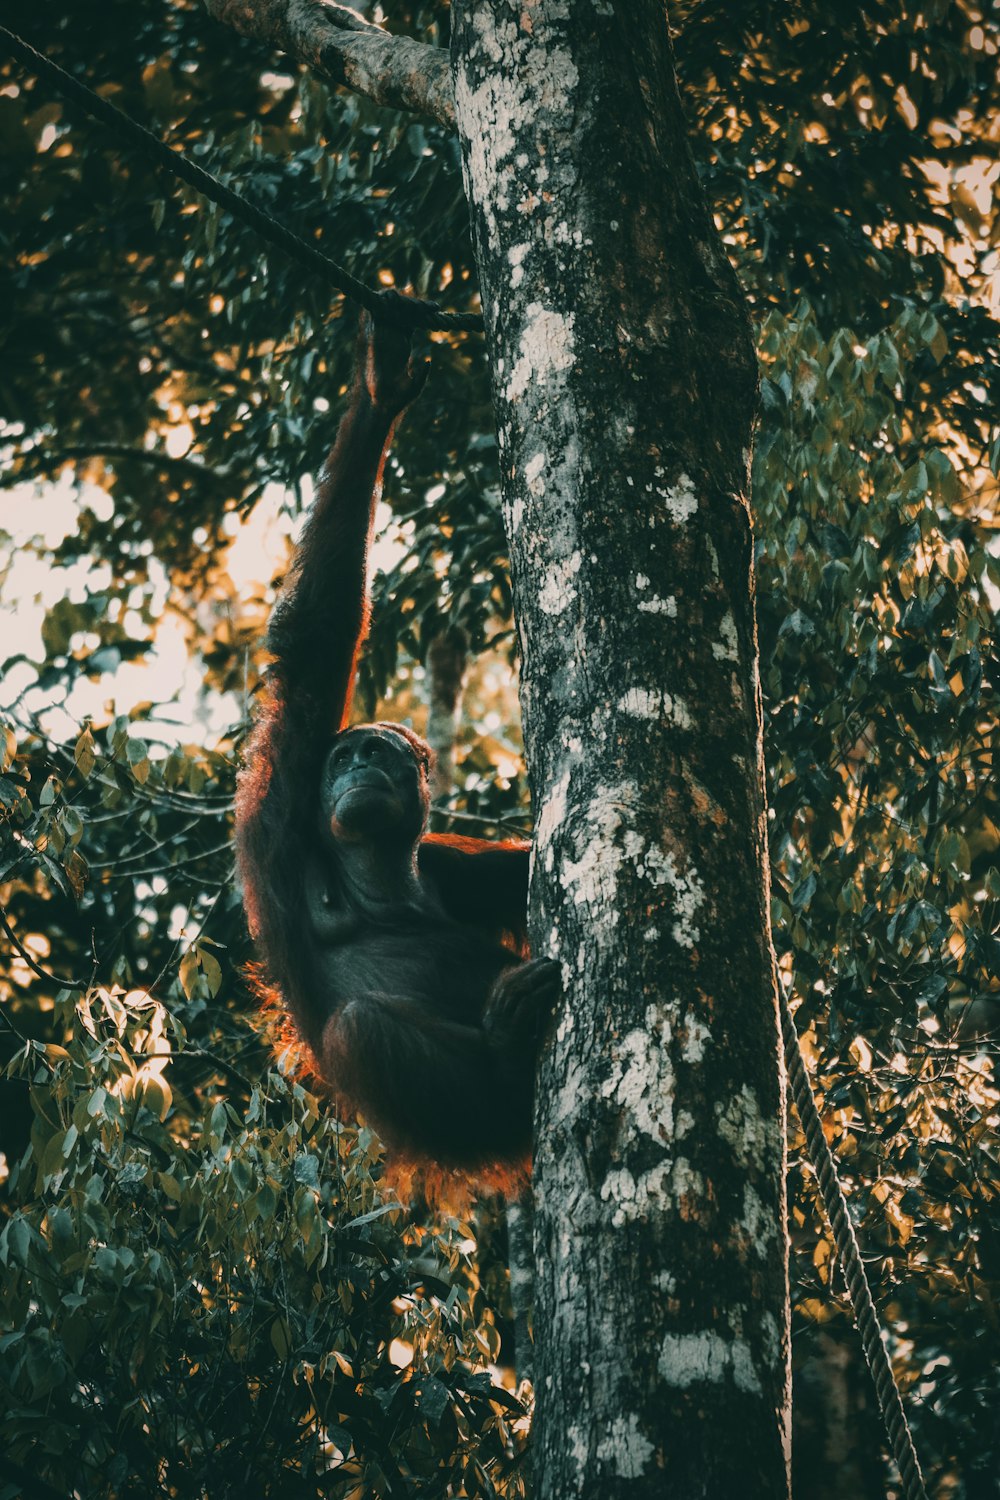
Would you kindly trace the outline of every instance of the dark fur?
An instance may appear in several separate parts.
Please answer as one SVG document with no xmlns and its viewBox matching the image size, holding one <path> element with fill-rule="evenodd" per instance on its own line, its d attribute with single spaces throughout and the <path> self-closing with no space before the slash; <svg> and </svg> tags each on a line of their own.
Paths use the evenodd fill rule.
<svg viewBox="0 0 1000 1500">
<path fill-rule="evenodd" d="M 425 834 L 429 748 L 405 726 L 384 724 L 352 730 L 347 754 L 380 756 L 396 777 L 391 805 L 402 822 L 360 821 L 346 837 L 335 812 L 358 769 L 338 779 L 326 759 L 348 721 L 356 658 L 368 625 L 367 568 L 373 516 L 394 421 L 422 383 L 399 334 L 365 324 L 359 348 L 359 378 L 318 487 L 316 504 L 270 629 L 269 644 L 274 656 L 263 705 L 247 747 L 237 798 L 237 858 L 250 928 L 263 958 L 266 981 L 280 993 L 317 1073 L 343 1098 L 371 1119 L 397 1157 L 489 1174 L 492 1167 L 517 1173 L 530 1153 L 532 1082 L 541 1029 L 558 989 L 555 964 L 526 960 L 527 845 Z M 384 870 L 394 898 L 372 897 L 371 870 Z M 363 889 L 352 875 L 359 859 L 368 861 Z M 387 796 L 380 784 L 370 795 L 381 809 Z"/>
</svg>

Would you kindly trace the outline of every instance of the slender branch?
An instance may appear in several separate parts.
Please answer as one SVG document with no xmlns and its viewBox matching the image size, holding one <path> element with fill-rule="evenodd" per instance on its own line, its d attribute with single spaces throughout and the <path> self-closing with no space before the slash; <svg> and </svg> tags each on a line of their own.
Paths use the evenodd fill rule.
<svg viewBox="0 0 1000 1500">
<path fill-rule="evenodd" d="M 131 878 L 148 879 L 161 874 L 169 874 L 189 867 L 203 860 L 224 853 L 231 853 L 232 848 L 231 841 L 226 842 L 204 851 L 179 859 L 172 860 L 157 866 L 146 866 L 139 869 L 131 869 L 127 872 Z M 206 879 L 202 883 L 202 888 L 206 890 L 214 888 L 221 891 L 231 883 L 228 879 L 215 883 Z"/>
<path fill-rule="evenodd" d="M 481 829 L 495 829 L 502 833 L 508 833 L 515 837 L 530 838 L 532 830 L 530 822 L 520 821 L 510 817 L 486 816 L 457 809 L 446 802 L 439 802 L 434 810 L 450 823 L 458 822 L 476 826 Z"/>
<path fill-rule="evenodd" d="M 19 940 L 10 925 L 4 910 L 0 907 L 0 927 L 22 960 L 35 975 L 61 988 L 85 991 L 89 985 L 85 982 L 56 976 L 38 964 Z"/>
<path fill-rule="evenodd" d="M 31 1039 L 23 1032 L 19 1028 L 10 1017 L 5 1009 L 6 1001 L 0 1003 L 0 1020 L 8 1029 L 24 1046 L 28 1045 Z"/>
<path fill-rule="evenodd" d="M 25 478 L 24 469 L 33 474 L 48 473 L 65 463 L 99 457 L 110 462 L 136 462 L 154 466 L 161 470 L 221 484 L 231 485 L 232 475 L 228 468 L 213 467 L 190 457 L 169 455 L 161 450 L 150 450 L 122 444 L 96 443 L 66 446 L 57 450 L 32 452 L 21 455 L 22 469 L 12 474 L 10 483 L 19 482 Z"/>
<path fill-rule="evenodd" d="M 427 115 L 445 125 L 454 125 L 454 105 L 448 51 L 405 37 L 394 37 L 344 5 L 328 0 L 204 0 L 209 14 L 236 30 L 290 54 L 317 75 L 383 105 Z"/>
<path fill-rule="evenodd" d="M 200 815 L 195 815 L 181 828 L 174 832 L 167 838 L 153 842 L 144 849 L 135 849 L 128 851 L 119 851 L 115 858 L 106 861 L 90 862 L 89 867 L 92 872 L 107 869 L 121 870 L 123 866 L 146 860 L 163 849 L 175 847 L 178 839 L 186 835 L 196 826 L 200 819 Z M 141 829 L 139 837 L 150 838 L 149 834 Z M 91 822 L 98 821 L 92 818 Z"/>
</svg>

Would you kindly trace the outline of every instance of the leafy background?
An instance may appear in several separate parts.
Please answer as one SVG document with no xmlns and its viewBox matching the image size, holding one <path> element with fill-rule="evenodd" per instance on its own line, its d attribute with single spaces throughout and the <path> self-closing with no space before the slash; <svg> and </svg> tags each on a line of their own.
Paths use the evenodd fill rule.
<svg viewBox="0 0 1000 1500">
<path fill-rule="evenodd" d="M 524 1448 L 531 1388 L 515 1389 L 503 1211 L 494 1201 L 433 1207 L 387 1185 L 371 1132 L 337 1119 L 277 1061 L 241 976 L 248 953 L 227 843 L 234 771 L 260 665 L 259 642 L 286 540 L 328 443 L 352 360 L 353 314 L 334 296 L 62 103 L 48 83 L 0 60 L 0 419 L 3 423 L 0 570 L 10 599 L 35 559 L 45 616 L 36 650 L 4 649 L 0 760 L 0 1037 L 3 1179 L 0 1183 L 0 1495 L 200 1495 L 521 1495 L 530 1484 Z M 670 10 L 694 148 L 758 325 L 764 400 L 754 478 L 777 949 L 800 1004 L 799 1022 L 934 1496 L 991 1496 L 1000 1459 L 997 1244 L 1000 825 L 996 793 L 998 281 L 998 28 L 969 0 L 719 5 L 680 0 Z M 196 3 L 39 0 L 22 21 L 29 41 L 363 277 L 475 307 L 475 280 L 455 141 L 443 130 L 331 90 L 209 21 Z M 362 707 L 425 723 L 427 646 L 447 624 L 461 624 L 473 648 L 452 812 L 473 829 L 525 823 L 506 571 L 484 353 L 476 338 L 434 336 L 432 379 L 394 449 L 373 635 L 362 671 Z M 791 1176 L 798 1497 L 880 1495 L 892 1481 L 837 1269 L 793 1120 Z M 276 546 L 254 587 L 233 578 L 238 540 L 271 505 Z M 385 4 L 389 29 L 445 44 L 447 6 Z M 179 631 L 195 697 L 165 672 L 162 646 Z M 43 525 L 51 495 L 69 496 L 70 524 Z"/>
</svg>

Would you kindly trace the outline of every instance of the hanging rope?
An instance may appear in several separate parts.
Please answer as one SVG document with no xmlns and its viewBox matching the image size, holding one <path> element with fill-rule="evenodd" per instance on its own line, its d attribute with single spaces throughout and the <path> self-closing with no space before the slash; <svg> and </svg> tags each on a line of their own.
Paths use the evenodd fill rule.
<svg viewBox="0 0 1000 1500">
<path fill-rule="evenodd" d="M 96 93 L 1 24 L 0 33 L 10 52 L 40 75 L 52 79 L 58 89 L 86 112 L 132 142 L 154 164 L 180 178 L 299 263 L 320 274 L 339 291 L 373 314 L 408 328 L 429 331 L 483 331 L 481 315 L 444 312 L 436 303 L 368 287 L 335 261 L 225 185 L 220 179 L 197 165 Z"/>
<path fill-rule="evenodd" d="M 817 1174 L 822 1200 L 842 1266 L 859 1332 L 906 1500 L 927 1500 L 923 1478 L 898 1388 L 881 1335 L 881 1330 L 845 1197 L 814 1100 L 786 992 L 779 981 L 779 999 L 785 1063 L 794 1102 L 804 1133 L 810 1158 Z"/>
</svg>

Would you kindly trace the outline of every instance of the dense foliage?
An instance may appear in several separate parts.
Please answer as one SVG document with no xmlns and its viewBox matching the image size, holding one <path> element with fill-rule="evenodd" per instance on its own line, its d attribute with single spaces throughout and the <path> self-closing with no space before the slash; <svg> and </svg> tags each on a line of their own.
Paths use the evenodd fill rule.
<svg viewBox="0 0 1000 1500">
<path fill-rule="evenodd" d="M 5 458 L 0 526 L 17 535 L 59 474 L 80 484 L 73 524 L 14 555 L 0 529 L 0 576 L 33 551 L 45 565 L 43 635 L 27 661 L 3 647 L 0 748 L 0 1061 L 9 1062 L 0 1134 L 9 1174 L 0 1188 L 0 1495 L 17 1493 L 18 1472 L 41 1494 L 480 1494 L 521 1492 L 525 1419 L 496 1372 L 506 1305 L 497 1212 L 400 1207 L 368 1133 L 336 1122 L 271 1056 L 240 972 L 249 955 L 230 874 L 227 819 L 267 594 L 238 595 L 227 550 L 270 480 L 284 485 L 293 511 L 322 456 L 352 359 L 351 310 L 60 102 L 50 86 L 1 61 L 0 402 Z M 996 796 L 997 412 L 997 32 L 970 0 L 785 6 L 684 0 L 670 8 L 693 142 L 760 327 L 764 406 L 755 470 L 777 953 L 789 981 L 898 1369 L 937 1496 L 986 1497 L 1000 1457 L 997 1417 L 1000 948 L 1000 816 Z M 331 91 L 209 22 L 195 4 L 39 1 L 24 22 L 28 39 L 365 277 L 474 306 L 475 282 L 455 143 L 445 131 Z M 477 829 L 526 812 L 509 680 L 509 599 L 485 367 L 478 340 L 435 337 L 431 384 L 400 436 L 388 489 L 397 544 L 380 578 L 365 697 L 422 724 L 425 651 L 445 622 L 461 623 L 480 659 L 466 700 L 456 805 Z M 855 1346 L 808 1166 L 794 1154 L 791 1181 L 798 1363 Z M 128 716 L 109 708 L 127 664 L 152 659 L 170 621 L 180 620 L 202 685 L 198 722 L 180 728 L 156 671 Z M 447 7 L 385 4 L 389 29 L 446 41 Z M 798 1494 L 825 1491 L 804 1443 Z"/>
</svg>

